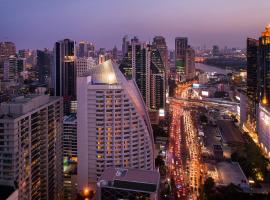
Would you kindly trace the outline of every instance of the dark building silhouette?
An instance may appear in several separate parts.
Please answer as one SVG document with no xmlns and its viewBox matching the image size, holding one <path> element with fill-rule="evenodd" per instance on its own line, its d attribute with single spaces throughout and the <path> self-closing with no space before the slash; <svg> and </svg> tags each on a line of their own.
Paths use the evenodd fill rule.
<svg viewBox="0 0 270 200">
<path fill-rule="evenodd" d="M 53 77 L 54 95 L 57 96 L 62 96 L 64 101 L 64 113 L 67 114 L 71 113 L 73 108 L 72 109 L 72 105 L 75 103 L 76 105 L 76 78 L 75 55 L 75 42 L 69 39 L 64 39 L 64 40 L 56 42 L 54 48 L 54 63 L 53 72 L 54 76 Z"/>
</svg>

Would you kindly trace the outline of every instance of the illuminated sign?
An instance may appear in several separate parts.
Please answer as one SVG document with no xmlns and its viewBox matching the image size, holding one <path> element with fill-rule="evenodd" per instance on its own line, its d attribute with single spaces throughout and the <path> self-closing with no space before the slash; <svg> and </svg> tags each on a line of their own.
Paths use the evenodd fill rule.
<svg viewBox="0 0 270 200">
<path fill-rule="evenodd" d="M 202 96 L 208 97 L 209 96 L 209 92 L 207 91 L 203 91 L 201 92 Z"/>
<path fill-rule="evenodd" d="M 159 117 L 164 117 L 165 116 L 165 112 L 164 109 L 159 109 Z"/>
<path fill-rule="evenodd" d="M 199 88 L 200 86 L 200 84 L 195 84 L 194 82 L 193 87 L 194 88 Z"/>
</svg>

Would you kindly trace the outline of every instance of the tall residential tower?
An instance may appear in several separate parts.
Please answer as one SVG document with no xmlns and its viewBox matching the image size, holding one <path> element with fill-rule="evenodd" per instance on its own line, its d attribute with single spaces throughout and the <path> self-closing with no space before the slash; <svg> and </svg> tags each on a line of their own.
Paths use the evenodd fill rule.
<svg viewBox="0 0 270 200">
<path fill-rule="evenodd" d="M 153 135 L 150 123 L 143 99 L 134 81 L 132 80 L 127 81 L 117 66 L 109 60 L 102 64 L 90 69 L 89 76 L 82 77 L 78 77 L 78 110 L 77 114 L 78 130 L 78 187 L 81 192 L 86 187 L 95 188 L 97 180 L 105 169 L 109 167 L 120 167 L 150 170 L 154 168 L 154 150 Z"/>
</svg>

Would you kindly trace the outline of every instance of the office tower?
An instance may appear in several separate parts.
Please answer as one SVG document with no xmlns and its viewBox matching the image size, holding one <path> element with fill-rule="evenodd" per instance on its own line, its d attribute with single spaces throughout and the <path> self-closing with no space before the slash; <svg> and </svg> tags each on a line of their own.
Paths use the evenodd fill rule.
<svg viewBox="0 0 270 200">
<path fill-rule="evenodd" d="M 175 39 L 175 66 L 177 75 L 177 79 L 179 80 L 183 80 L 185 75 L 186 59 L 186 50 L 188 47 L 188 38 L 184 37 L 178 37 L 176 38 Z"/>
<path fill-rule="evenodd" d="M 78 46 L 78 50 L 77 55 L 79 58 L 88 57 L 88 51 L 87 47 L 88 49 L 87 45 L 90 43 L 86 41 L 82 41 L 80 42 L 79 42 Z"/>
<path fill-rule="evenodd" d="M 75 42 L 69 39 L 64 39 L 64 40 L 56 42 L 54 48 L 54 62 L 52 82 L 54 90 L 54 95 L 57 96 L 62 96 L 64 101 L 64 112 L 65 114 L 69 114 L 72 110 L 71 109 L 73 103 L 76 102 L 76 76 L 75 55 Z"/>
<path fill-rule="evenodd" d="M 63 125 L 63 133 L 62 137 L 63 151 L 63 162 L 64 166 L 63 170 L 64 174 L 64 199 L 67 200 L 71 200 L 76 199 L 77 191 L 76 187 L 77 165 L 77 118 L 76 114 L 70 114 L 72 115 L 64 116 Z"/>
<path fill-rule="evenodd" d="M 31 95 L 27 96 L 21 96 L 14 99 L 12 101 L 1 104 L 0 125 L 0 133 L 2 140 L 0 144 L 0 154 L 2 154 L 3 162 L 0 162 L 0 183 L 11 186 L 15 184 L 19 191 L 19 200 L 54 199 L 62 199 L 62 147 L 61 143 L 62 123 L 62 99 L 59 97 L 55 97 Z"/>
<path fill-rule="evenodd" d="M 13 56 L 11 56 L 7 59 L 4 61 L 4 75 L 3 79 L 6 81 L 12 81 L 16 82 L 18 77 L 17 76 L 17 59 L 16 57 L 12 55 Z"/>
<path fill-rule="evenodd" d="M 191 79 L 195 77 L 195 53 L 194 49 L 193 49 L 190 47 L 189 46 L 186 50 L 186 65 L 185 74 L 187 79 Z"/>
<path fill-rule="evenodd" d="M 83 58 L 77 58 L 76 60 L 77 76 L 83 76 L 84 73 L 88 71 L 88 70 L 96 65 L 96 61 L 91 57 L 85 57 Z"/>
<path fill-rule="evenodd" d="M 69 159 L 73 160 L 77 160 L 77 118 L 76 114 L 70 114 L 72 115 L 64 116 L 63 125 L 63 157 L 69 160 Z"/>
<path fill-rule="evenodd" d="M 126 56 L 127 50 L 128 52 L 128 48 L 129 42 L 128 37 L 129 36 L 125 35 L 122 40 L 122 57 Z"/>
<path fill-rule="evenodd" d="M 92 189 L 96 187 L 96 182 L 104 170 L 109 167 L 122 167 L 143 169 L 150 170 L 154 169 L 154 150 L 153 135 L 150 123 L 143 99 L 134 81 L 126 79 L 115 64 L 109 60 L 89 70 L 89 76 L 82 77 L 78 77 L 78 110 L 77 114 L 78 130 L 78 187 L 80 191 L 88 188 Z"/>
<path fill-rule="evenodd" d="M 157 111 L 161 109 L 165 109 L 166 95 L 166 75 L 165 70 L 164 63 L 160 54 L 160 51 L 153 46 L 150 47 L 151 54 L 150 59 L 151 60 L 150 69 L 150 109 L 153 110 Z"/>
<path fill-rule="evenodd" d="M 120 168 L 122 169 L 111 168 L 107 168 L 102 174 L 97 184 L 98 188 L 97 196 L 98 196 L 97 200 L 105 200 L 128 199 L 144 199 L 155 200 L 159 199 L 159 192 L 158 192 L 160 177 L 159 172 L 155 171 L 150 171 L 135 169 L 128 169 Z"/>
<path fill-rule="evenodd" d="M 128 45 L 128 49 L 127 53 L 122 62 L 119 68 L 126 77 L 128 79 L 134 79 L 141 93 L 147 107 L 149 111 L 157 111 L 160 109 L 164 109 L 165 105 L 165 95 L 166 91 L 165 82 L 166 78 L 165 77 L 165 69 L 163 61 L 158 49 L 157 49 L 155 45 L 148 45 L 139 41 L 136 37 L 131 40 L 130 45 Z"/>
<path fill-rule="evenodd" d="M 17 73 L 20 74 L 25 71 L 26 65 L 26 59 L 24 58 L 19 58 L 21 57 L 17 58 Z"/>
<path fill-rule="evenodd" d="M 155 37 L 154 37 L 152 45 L 157 49 L 158 49 L 159 52 L 163 62 L 163 64 L 167 72 L 169 72 L 170 68 L 169 70 L 168 59 L 168 49 L 166 43 L 165 38 L 161 36 L 157 36 Z"/>
<path fill-rule="evenodd" d="M 259 138 L 259 142 L 263 150 L 270 156 L 270 109 L 269 105 L 270 93 L 270 89 L 269 91 L 270 85 L 269 86 L 270 80 L 269 74 L 270 66 L 270 61 L 269 57 L 270 51 L 270 26 L 269 26 L 267 27 L 266 27 L 264 32 L 262 32 L 262 36 L 259 39 L 258 62 L 258 91 L 259 103 L 257 123 L 258 134 Z"/>
<path fill-rule="evenodd" d="M 252 99 L 254 101 L 258 98 L 256 98 L 257 96 L 257 56 L 259 41 L 255 39 L 251 38 L 248 38 L 247 41 L 247 94 L 251 100 Z"/>
<path fill-rule="evenodd" d="M 95 55 L 95 48 L 94 44 L 87 41 L 82 41 L 80 42 L 79 43 L 78 48 L 77 57 L 81 58 L 86 57 L 94 57 Z"/>
<path fill-rule="evenodd" d="M 118 51 L 116 46 L 115 45 L 112 51 L 112 57 L 114 61 L 117 61 L 118 57 Z"/>
<path fill-rule="evenodd" d="M 16 54 L 16 47 L 14 43 L 12 42 L 0 42 L 0 63 L 3 62 L 11 56 L 13 55 L 14 57 Z"/>
<path fill-rule="evenodd" d="M 45 84 L 43 83 L 48 83 L 48 79 L 50 74 L 51 65 L 52 61 L 52 53 L 47 49 L 42 50 L 37 50 L 37 64 L 38 78 L 40 83 Z"/>
<path fill-rule="evenodd" d="M 215 56 L 219 56 L 220 55 L 220 51 L 218 46 L 216 45 L 214 45 L 212 49 L 212 55 Z"/>
</svg>

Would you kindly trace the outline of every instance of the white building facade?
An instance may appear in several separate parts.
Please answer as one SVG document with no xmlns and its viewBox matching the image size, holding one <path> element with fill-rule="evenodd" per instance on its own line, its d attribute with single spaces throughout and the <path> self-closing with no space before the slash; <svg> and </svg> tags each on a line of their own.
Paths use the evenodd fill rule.
<svg viewBox="0 0 270 200">
<path fill-rule="evenodd" d="M 81 192 L 85 187 L 95 188 L 97 180 L 104 170 L 109 167 L 124 167 L 151 170 L 154 168 L 154 146 L 153 135 L 150 123 L 144 102 L 134 81 L 127 81 L 116 65 L 109 60 L 93 68 L 89 72 L 89 76 L 78 78 L 78 112 L 77 114 L 78 126 L 78 188 Z"/>
<path fill-rule="evenodd" d="M 91 57 L 85 57 L 79 58 L 79 56 L 76 60 L 77 76 L 83 76 L 83 74 L 96 65 L 96 61 Z"/>
</svg>

